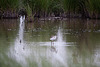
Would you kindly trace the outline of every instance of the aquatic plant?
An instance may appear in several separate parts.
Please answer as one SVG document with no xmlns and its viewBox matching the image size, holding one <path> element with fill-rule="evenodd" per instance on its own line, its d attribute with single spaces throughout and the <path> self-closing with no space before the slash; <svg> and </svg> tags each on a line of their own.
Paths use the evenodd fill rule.
<svg viewBox="0 0 100 67">
<path fill-rule="evenodd" d="M 0 8 L 3 10 L 14 9 L 14 11 L 17 7 L 18 9 L 18 6 L 19 0 L 0 0 Z"/>
<path fill-rule="evenodd" d="M 86 3 L 88 11 L 90 13 L 90 17 L 91 15 L 93 18 L 93 16 L 97 17 L 98 15 L 99 13 L 100 15 L 100 0 L 88 0 L 88 1 L 87 5 Z"/>
<path fill-rule="evenodd" d="M 95 14 L 96 15 L 98 15 L 100 12 L 100 7 L 99 3 L 100 5 L 100 0 L 0 0 L 0 10 L 9 10 L 7 9 L 12 10 L 14 10 L 23 8 L 26 9 L 27 12 L 29 16 L 43 16 L 45 17 L 50 14 L 54 13 L 56 15 L 54 16 L 59 16 L 61 12 L 62 13 L 70 13 L 68 14 L 72 13 L 77 14 L 81 14 L 83 18 L 84 17 L 90 17 Z"/>
</svg>

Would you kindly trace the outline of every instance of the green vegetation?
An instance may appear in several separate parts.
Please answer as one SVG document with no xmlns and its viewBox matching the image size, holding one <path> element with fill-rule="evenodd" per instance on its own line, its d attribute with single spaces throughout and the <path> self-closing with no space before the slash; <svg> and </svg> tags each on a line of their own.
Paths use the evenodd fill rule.
<svg viewBox="0 0 100 67">
<path fill-rule="evenodd" d="M 19 0 L 0 0 L 0 9 L 2 10 L 6 10 L 11 9 L 9 10 L 14 10 L 18 8 Z"/>
<path fill-rule="evenodd" d="M 3 11 L 7 11 L 8 9 L 11 10 L 18 10 L 18 9 L 20 10 L 22 8 L 26 9 L 28 16 L 43 16 L 41 17 L 51 16 L 53 14 L 56 16 L 60 16 L 62 14 L 81 14 L 81 17 L 87 18 L 88 17 L 92 17 L 90 18 L 95 17 L 97 17 L 95 18 L 99 17 L 100 11 L 100 7 L 99 3 L 100 5 L 100 0 L 0 0 L 0 12 Z"/>
</svg>

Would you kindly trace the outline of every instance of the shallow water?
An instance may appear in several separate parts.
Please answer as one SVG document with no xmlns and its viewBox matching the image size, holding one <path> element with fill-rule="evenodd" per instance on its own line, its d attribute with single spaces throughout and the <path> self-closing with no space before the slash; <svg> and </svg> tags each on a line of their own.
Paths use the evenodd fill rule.
<svg viewBox="0 0 100 67">
<path fill-rule="evenodd" d="M 20 19 L 17 20 L 0 20 L 0 67 L 100 67 L 100 28 L 100 20 L 88 20 L 76 19 L 72 19 L 64 21 L 59 21 L 55 20 L 51 21 L 34 21 L 33 23 L 23 22 L 21 24 Z M 50 37 L 52 36 L 55 35 L 57 36 L 57 40 L 53 42 L 53 46 L 51 46 L 51 44 Z"/>
</svg>

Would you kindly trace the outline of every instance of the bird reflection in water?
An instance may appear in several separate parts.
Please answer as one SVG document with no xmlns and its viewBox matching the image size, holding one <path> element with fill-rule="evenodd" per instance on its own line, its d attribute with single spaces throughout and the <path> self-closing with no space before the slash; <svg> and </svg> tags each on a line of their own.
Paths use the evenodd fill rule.
<svg viewBox="0 0 100 67">
<path fill-rule="evenodd" d="M 56 47 L 52 46 L 51 47 L 51 51 L 57 53 L 57 51 Z"/>
</svg>

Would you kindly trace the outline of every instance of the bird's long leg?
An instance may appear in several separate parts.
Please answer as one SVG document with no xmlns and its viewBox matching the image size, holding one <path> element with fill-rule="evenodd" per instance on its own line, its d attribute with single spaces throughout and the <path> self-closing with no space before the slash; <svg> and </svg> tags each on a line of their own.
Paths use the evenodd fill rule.
<svg viewBox="0 0 100 67">
<path fill-rule="evenodd" d="M 53 42 L 53 47 L 54 45 L 54 40 Z"/>
<path fill-rule="evenodd" d="M 52 45 L 52 40 L 51 42 L 51 47 Z"/>
</svg>

